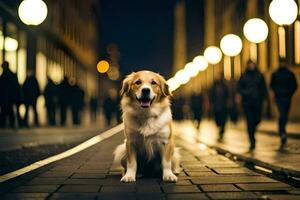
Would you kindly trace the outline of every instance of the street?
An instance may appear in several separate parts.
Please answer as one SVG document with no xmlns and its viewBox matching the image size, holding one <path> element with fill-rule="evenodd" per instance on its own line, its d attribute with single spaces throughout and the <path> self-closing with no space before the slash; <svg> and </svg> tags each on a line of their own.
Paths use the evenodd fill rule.
<svg viewBox="0 0 300 200">
<path fill-rule="evenodd" d="M 299 199 L 300 192 L 298 188 L 258 173 L 243 166 L 243 163 L 232 160 L 220 154 L 215 150 L 201 143 L 197 143 L 192 140 L 185 140 L 180 137 L 194 129 L 189 122 L 183 122 L 186 126 L 175 124 L 176 143 L 181 149 L 181 165 L 183 170 L 179 175 L 179 179 L 177 183 L 163 183 L 160 177 L 146 178 L 138 178 L 136 183 L 125 184 L 120 182 L 121 174 L 121 168 L 112 163 L 114 148 L 123 141 L 123 133 L 118 133 L 107 139 L 87 149 L 72 156 L 50 164 L 11 180 L 1 183 L 0 187 L 1 195 L 1 199 L 84 199 L 198 199 Z M 225 137 L 225 142 L 231 134 Z M 194 139 L 191 137 L 184 137 L 186 138 Z"/>
</svg>

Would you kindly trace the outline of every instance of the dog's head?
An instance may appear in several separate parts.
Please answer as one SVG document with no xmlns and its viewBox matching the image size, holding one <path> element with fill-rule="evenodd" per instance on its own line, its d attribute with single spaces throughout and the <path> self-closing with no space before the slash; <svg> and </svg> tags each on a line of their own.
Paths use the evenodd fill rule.
<svg viewBox="0 0 300 200">
<path fill-rule="evenodd" d="M 148 108 L 152 105 L 163 100 L 163 99 L 168 98 L 171 94 L 169 90 L 168 86 L 164 78 L 160 75 L 156 73 L 149 71 L 137 71 L 139 72 L 134 72 L 130 74 L 124 79 L 121 91 L 121 96 L 126 96 L 137 102 L 142 108 Z"/>
</svg>

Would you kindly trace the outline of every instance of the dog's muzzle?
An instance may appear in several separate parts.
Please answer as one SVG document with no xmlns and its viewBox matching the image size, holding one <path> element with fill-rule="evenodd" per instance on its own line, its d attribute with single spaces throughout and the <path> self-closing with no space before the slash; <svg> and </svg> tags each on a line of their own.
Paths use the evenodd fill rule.
<svg viewBox="0 0 300 200">
<path fill-rule="evenodd" d="M 141 92 L 140 98 L 137 97 L 137 99 L 140 103 L 141 107 L 146 108 L 150 107 L 154 99 L 154 97 L 151 97 L 150 91 L 151 92 L 149 88 L 143 88 Z"/>
</svg>

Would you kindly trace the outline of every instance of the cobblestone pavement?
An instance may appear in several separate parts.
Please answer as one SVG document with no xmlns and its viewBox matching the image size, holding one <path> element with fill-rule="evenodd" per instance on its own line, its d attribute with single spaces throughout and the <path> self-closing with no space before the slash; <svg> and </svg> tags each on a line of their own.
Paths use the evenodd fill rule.
<svg viewBox="0 0 300 200">
<path fill-rule="evenodd" d="M 177 138 L 177 144 L 182 148 L 181 151 L 182 158 L 181 162 L 183 170 L 179 175 L 179 181 L 176 183 L 164 183 L 158 178 L 139 178 L 136 183 L 120 183 L 121 169 L 111 162 L 113 158 L 112 154 L 115 147 L 123 141 L 123 135 L 120 133 L 112 137 L 97 144 L 86 150 L 57 162 L 41 168 L 38 170 L 1 184 L 0 187 L 0 199 L 76 199 L 144 199 L 142 200 L 153 199 L 268 199 L 300 199 L 300 189 L 291 186 L 252 171 L 238 164 L 208 148 L 203 145 L 196 145 Z"/>
</svg>

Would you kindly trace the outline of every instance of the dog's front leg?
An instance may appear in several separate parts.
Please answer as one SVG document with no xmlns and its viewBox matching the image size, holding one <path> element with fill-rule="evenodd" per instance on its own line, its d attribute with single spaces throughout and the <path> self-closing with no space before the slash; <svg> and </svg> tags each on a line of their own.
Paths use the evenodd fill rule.
<svg viewBox="0 0 300 200">
<path fill-rule="evenodd" d="M 172 165 L 171 167 L 172 162 L 171 162 L 174 151 L 174 146 L 172 142 L 171 141 L 165 145 L 162 152 L 162 159 L 163 177 L 163 181 L 170 182 L 177 182 L 177 178 L 175 174 L 172 171 Z"/>
<path fill-rule="evenodd" d="M 127 163 L 126 172 L 124 176 L 121 179 L 122 182 L 135 182 L 136 178 L 137 165 L 136 154 L 136 153 L 131 143 L 127 140 L 126 143 L 126 148 L 128 156 L 127 159 Z"/>
</svg>

